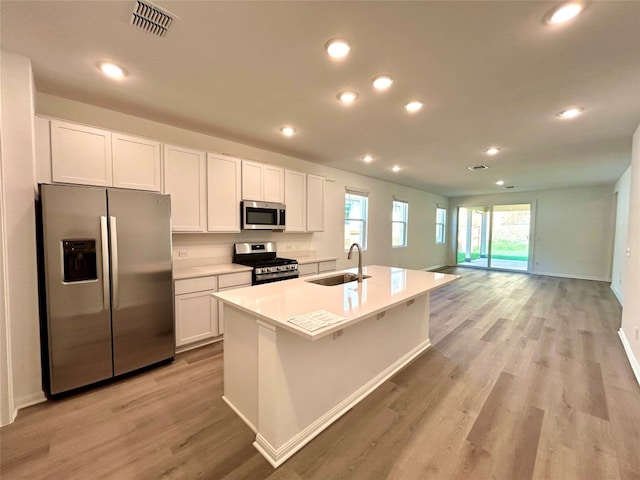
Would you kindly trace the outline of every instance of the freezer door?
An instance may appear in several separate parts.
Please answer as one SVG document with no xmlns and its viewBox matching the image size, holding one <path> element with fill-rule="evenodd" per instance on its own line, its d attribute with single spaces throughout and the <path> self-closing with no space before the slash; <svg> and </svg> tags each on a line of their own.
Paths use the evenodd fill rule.
<svg viewBox="0 0 640 480">
<path fill-rule="evenodd" d="M 141 191 L 108 189 L 107 193 L 112 254 L 112 317 L 114 364 L 114 374 L 118 375 L 171 358 L 175 352 L 172 276 L 172 260 L 170 210 L 170 196 Z"/>
<path fill-rule="evenodd" d="M 108 245 L 102 241 L 107 239 L 106 222 L 106 191 L 102 188 L 79 187 L 55 185 L 41 185 L 42 216 L 42 234 L 46 298 L 49 381 L 49 390 L 52 395 L 112 377 L 111 329 L 109 303 Z"/>
</svg>

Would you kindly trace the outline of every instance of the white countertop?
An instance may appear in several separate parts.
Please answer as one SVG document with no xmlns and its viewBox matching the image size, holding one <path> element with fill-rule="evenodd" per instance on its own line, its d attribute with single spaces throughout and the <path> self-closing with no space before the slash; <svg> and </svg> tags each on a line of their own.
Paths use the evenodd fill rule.
<svg viewBox="0 0 640 480">
<path fill-rule="evenodd" d="M 337 257 L 333 256 L 310 256 L 300 257 L 292 256 L 294 257 L 289 257 L 285 254 L 279 255 L 279 256 L 287 258 L 294 258 L 300 264 L 305 264 L 322 262 L 329 261 L 337 260 Z"/>
<path fill-rule="evenodd" d="M 311 283 L 307 281 L 347 272 L 358 273 L 356 268 L 307 277 L 237 289 L 211 294 L 220 300 L 265 321 L 270 324 L 290 331 L 312 340 L 320 338 L 414 298 L 460 278 L 456 275 L 381 266 L 365 266 L 362 273 L 372 276 L 361 283 L 354 282 L 335 286 L 324 286 Z M 324 310 L 346 318 L 344 321 L 310 332 L 289 322 L 289 318 L 312 312 L 318 310 Z"/>
<path fill-rule="evenodd" d="M 221 264 L 185 267 L 173 267 L 173 279 L 176 280 L 206 276 L 215 275 L 219 275 L 247 271 L 251 271 L 252 267 L 231 263 L 227 264 Z"/>
</svg>

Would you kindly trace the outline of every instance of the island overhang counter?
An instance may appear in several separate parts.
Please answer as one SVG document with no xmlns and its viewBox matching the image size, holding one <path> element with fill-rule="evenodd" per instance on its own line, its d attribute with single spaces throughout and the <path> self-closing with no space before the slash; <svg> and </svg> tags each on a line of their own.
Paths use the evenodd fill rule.
<svg viewBox="0 0 640 480">
<path fill-rule="evenodd" d="M 355 269 L 237 289 L 212 294 L 223 303 L 225 324 L 224 343 L 224 400 L 256 434 L 254 445 L 273 466 L 277 467 L 386 380 L 430 347 L 429 332 L 429 292 L 456 280 L 459 276 L 440 273 L 381 266 L 363 267 L 363 274 L 370 276 L 361 283 L 353 282 L 332 286 L 313 284 L 312 280 L 347 273 L 355 273 Z M 313 330 L 308 330 L 290 321 L 320 311 L 330 313 L 335 323 Z"/>
</svg>

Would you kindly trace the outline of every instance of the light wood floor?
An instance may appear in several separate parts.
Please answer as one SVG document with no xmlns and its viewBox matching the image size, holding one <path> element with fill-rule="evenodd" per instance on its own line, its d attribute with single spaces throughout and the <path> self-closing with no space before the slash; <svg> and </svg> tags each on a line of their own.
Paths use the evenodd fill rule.
<svg viewBox="0 0 640 480">
<path fill-rule="evenodd" d="M 463 279 L 432 294 L 432 349 L 383 385 L 275 471 L 252 446 L 254 435 L 220 398 L 223 389 L 221 344 L 179 354 L 173 364 L 67 398 L 24 409 L 13 424 L 0 429 L 1 479 L 248 479 L 252 480 L 309 479 L 544 479 L 640 479 L 640 392 L 617 335 L 622 312 L 607 283 L 467 269 L 451 269 Z"/>
</svg>

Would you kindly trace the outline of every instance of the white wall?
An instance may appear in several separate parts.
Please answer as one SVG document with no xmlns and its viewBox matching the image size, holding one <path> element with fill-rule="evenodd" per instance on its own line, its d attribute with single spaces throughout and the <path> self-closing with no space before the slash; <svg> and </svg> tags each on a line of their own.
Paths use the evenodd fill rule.
<svg viewBox="0 0 640 480">
<path fill-rule="evenodd" d="M 612 186 L 595 186 L 589 187 L 529 192 L 519 192 L 452 198 L 450 202 L 450 209 L 454 217 L 450 223 L 450 234 L 455 235 L 455 214 L 458 206 L 478 206 L 496 204 L 511 204 L 535 202 L 535 228 L 532 273 L 608 281 L 611 273 L 615 208 Z M 455 242 L 449 242 L 449 262 L 455 264 Z"/>
<path fill-rule="evenodd" d="M 631 194 L 629 208 L 628 239 L 628 247 L 631 255 L 627 258 L 624 281 L 624 303 L 620 335 L 636 377 L 640 384 L 640 243 L 640 124 L 633 137 L 632 162 L 630 180 L 630 188 Z"/>
<path fill-rule="evenodd" d="M 435 244 L 435 216 L 436 204 L 448 205 L 448 198 L 441 196 L 347 172 L 287 156 L 141 118 L 54 96 L 38 93 L 36 107 L 37 114 L 54 117 L 155 139 L 164 142 L 212 152 L 223 153 L 242 158 L 256 160 L 326 177 L 325 192 L 325 231 L 312 234 L 299 234 L 244 232 L 236 235 L 228 234 L 174 234 L 174 251 L 178 249 L 188 252 L 185 259 L 225 255 L 231 256 L 231 246 L 234 242 L 268 240 L 278 242 L 282 256 L 288 252 L 311 251 L 318 255 L 339 257 L 338 268 L 352 267 L 355 262 L 346 260 L 346 254 L 343 249 L 344 199 L 345 186 L 354 187 L 369 191 L 369 229 L 368 248 L 363 257 L 364 263 L 399 266 L 422 269 L 446 264 L 446 246 Z M 391 248 L 391 210 L 393 195 L 404 197 L 409 201 L 408 247 L 396 249 Z"/>
<path fill-rule="evenodd" d="M 34 180 L 35 176 L 33 82 L 30 59 L 1 51 L 2 119 L 1 131 L 2 145 L 2 199 L 4 210 L 4 222 L 2 226 L 5 282 L 3 282 L 6 322 L 0 329 L 1 335 L 10 335 L 8 340 L 2 337 L 3 352 L 7 357 L 7 365 L 4 358 L 0 368 L 12 368 L 6 375 L 7 389 L 1 394 L 3 418 L 2 422 L 11 421 L 17 409 L 45 399 L 42 391 L 38 310 L 34 201 L 35 197 Z"/>
<path fill-rule="evenodd" d="M 622 305 L 624 294 L 624 290 L 623 286 L 627 260 L 626 251 L 628 244 L 628 233 L 631 172 L 630 166 L 615 185 L 614 191 L 617 195 L 615 234 L 611 282 L 611 288 Z"/>
</svg>

